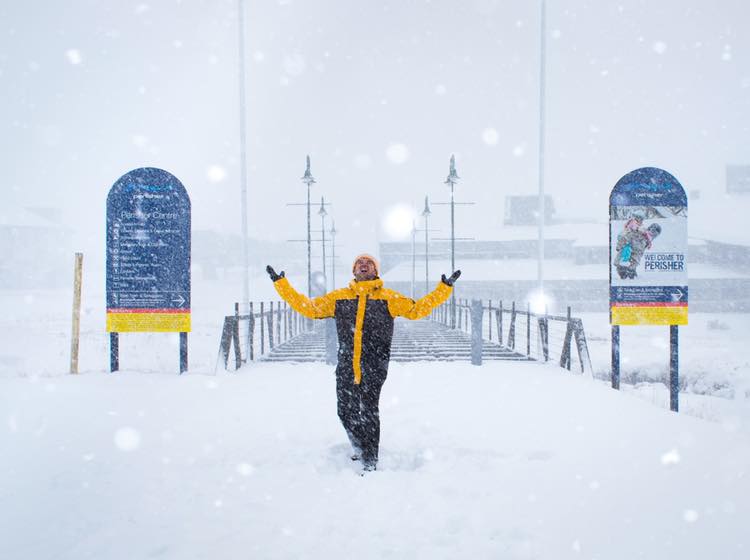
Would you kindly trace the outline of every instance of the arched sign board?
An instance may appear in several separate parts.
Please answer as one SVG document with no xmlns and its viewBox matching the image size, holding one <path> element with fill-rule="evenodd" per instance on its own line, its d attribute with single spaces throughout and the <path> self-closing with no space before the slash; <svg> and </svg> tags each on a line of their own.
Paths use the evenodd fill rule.
<svg viewBox="0 0 750 560">
<path fill-rule="evenodd" d="M 658 168 L 641 168 L 627 174 L 617 182 L 610 196 L 610 321 L 612 325 L 686 325 L 688 321 L 687 228 L 687 199 L 684 189 L 672 175 Z"/>
<path fill-rule="evenodd" d="M 191 205 L 187 192 L 179 180 L 168 172 L 155 168 L 140 168 L 125 174 L 112 186 L 107 199 L 106 299 L 107 309 L 106 328 L 112 335 L 112 371 L 119 369 L 117 353 L 117 332 L 181 332 L 181 372 L 187 367 L 187 334 L 191 329 L 190 301 Z"/>
<path fill-rule="evenodd" d="M 610 253 L 609 266 L 610 288 L 610 322 L 612 326 L 612 387 L 619 390 L 620 368 L 619 326 L 624 325 L 670 325 L 670 409 L 678 411 L 679 368 L 678 363 L 678 325 L 688 325 L 687 219 L 687 199 L 684 189 L 672 175 L 662 169 L 648 167 L 630 172 L 617 182 L 610 195 Z"/>
</svg>

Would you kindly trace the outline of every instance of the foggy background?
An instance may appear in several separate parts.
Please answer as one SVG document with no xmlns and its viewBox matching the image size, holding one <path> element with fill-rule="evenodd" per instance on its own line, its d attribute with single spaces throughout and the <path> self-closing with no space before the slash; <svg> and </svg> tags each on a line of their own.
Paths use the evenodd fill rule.
<svg viewBox="0 0 750 560">
<path fill-rule="evenodd" d="M 478 203 L 457 210 L 457 235 L 491 241 L 502 223 L 504 195 L 537 193 L 538 168 L 540 16 L 539 2 L 515 0 L 431 1 L 246 1 L 246 88 L 248 144 L 249 233 L 252 238 L 280 241 L 305 237 L 304 209 L 285 205 L 306 200 L 302 177 L 306 153 L 312 157 L 313 202 L 325 196 L 338 231 L 337 251 L 344 269 L 359 251 L 377 252 L 377 242 L 393 238 L 382 226 L 391 207 L 403 203 L 421 212 L 425 194 L 432 202 L 449 200 L 445 179 L 450 155 L 455 152 L 460 179 L 455 200 Z M 60 221 L 73 230 L 75 249 L 88 251 L 89 261 L 104 265 L 105 198 L 114 181 L 133 168 L 157 166 L 177 175 L 189 192 L 193 207 L 193 230 L 240 233 L 237 4 L 236 0 L 139 2 L 80 0 L 34 3 L 5 1 L 0 4 L 0 154 L 0 185 L 6 213 L 25 206 L 51 207 Z M 750 75 L 747 3 L 740 0 L 581 1 L 547 0 L 546 149 L 546 192 L 554 198 L 558 215 L 606 222 L 609 192 L 620 176 L 640 166 L 659 166 L 674 174 L 687 191 L 700 190 L 702 198 L 724 196 L 726 163 L 747 163 L 750 116 Z M 430 223 L 442 238 L 450 236 L 448 207 L 436 206 Z M 250 249 L 253 267 L 266 265 Z"/>
</svg>

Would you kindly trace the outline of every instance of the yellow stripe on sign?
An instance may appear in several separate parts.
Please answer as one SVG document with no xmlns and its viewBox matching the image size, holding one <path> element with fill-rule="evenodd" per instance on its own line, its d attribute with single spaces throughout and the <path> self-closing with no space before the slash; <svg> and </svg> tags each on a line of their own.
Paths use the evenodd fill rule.
<svg viewBox="0 0 750 560">
<path fill-rule="evenodd" d="M 674 307 L 618 307 L 616 306 L 611 308 L 611 325 L 688 325 L 688 306 Z"/>
<path fill-rule="evenodd" d="M 107 313 L 106 326 L 107 332 L 191 332 L 191 313 Z"/>
</svg>

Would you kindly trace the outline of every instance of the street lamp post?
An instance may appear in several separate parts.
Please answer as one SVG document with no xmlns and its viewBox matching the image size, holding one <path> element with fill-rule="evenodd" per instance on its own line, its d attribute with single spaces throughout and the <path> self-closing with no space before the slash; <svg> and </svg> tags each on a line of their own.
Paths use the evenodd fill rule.
<svg viewBox="0 0 750 560">
<path fill-rule="evenodd" d="M 546 210 L 545 208 L 544 177 L 545 137 L 545 73 L 546 51 L 545 37 L 546 29 L 546 15 L 545 0 L 541 0 L 540 13 L 540 81 L 539 104 L 539 133 L 538 184 L 539 188 L 538 209 L 538 274 L 539 296 L 544 302 L 544 260 L 545 256 L 544 245 L 544 226 Z"/>
<path fill-rule="evenodd" d="M 327 215 L 327 211 L 325 210 L 325 206 L 324 197 L 321 197 L 321 205 L 318 213 L 321 217 L 321 237 L 322 259 L 322 267 L 324 287 L 324 291 L 327 292 L 327 272 L 326 274 L 327 267 L 326 256 L 325 233 L 325 218 Z"/>
<path fill-rule="evenodd" d="M 335 289 L 335 237 L 337 232 L 335 228 L 335 223 L 333 219 L 330 231 L 331 239 L 331 273 L 332 283 L 331 290 Z"/>
<path fill-rule="evenodd" d="M 306 168 L 304 176 L 300 179 L 307 185 L 307 264 L 308 286 L 308 297 L 311 297 L 312 293 L 311 286 L 312 286 L 311 273 L 311 219 L 310 196 L 310 186 L 316 182 L 311 173 L 311 167 L 310 156 L 308 154 L 306 160 Z"/>
<path fill-rule="evenodd" d="M 451 190 L 451 197 L 450 201 L 451 211 L 451 272 L 456 271 L 455 264 L 455 212 L 454 191 L 454 187 L 460 177 L 457 174 L 455 166 L 455 156 L 451 154 L 449 172 L 445 184 L 449 185 Z M 451 328 L 455 328 L 456 319 L 455 314 L 455 290 L 452 291 L 451 298 Z"/>
<path fill-rule="evenodd" d="M 248 304 L 250 298 L 249 293 L 249 256 L 247 194 L 246 121 L 245 88 L 244 23 L 244 0 L 238 0 L 238 66 L 239 100 L 240 162 L 241 211 L 242 227 L 243 279 L 243 291 L 242 295 L 244 303 Z"/>
<path fill-rule="evenodd" d="M 424 217 L 425 247 L 425 294 L 429 293 L 429 250 L 428 235 L 429 229 L 428 220 L 431 213 L 428 203 L 428 198 L 429 197 L 425 196 L 425 206 L 422 215 Z"/>
<path fill-rule="evenodd" d="M 413 221 L 412 234 L 412 263 L 411 286 L 411 298 L 415 300 L 416 267 L 416 238 L 417 230 L 415 221 Z"/>
</svg>

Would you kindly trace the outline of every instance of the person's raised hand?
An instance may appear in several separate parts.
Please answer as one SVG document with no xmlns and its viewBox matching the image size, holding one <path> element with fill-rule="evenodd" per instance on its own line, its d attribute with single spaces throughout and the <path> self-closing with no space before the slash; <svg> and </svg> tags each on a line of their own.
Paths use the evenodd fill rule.
<svg viewBox="0 0 750 560">
<path fill-rule="evenodd" d="M 285 277 L 285 273 L 283 270 L 279 275 L 275 272 L 274 268 L 269 265 L 267 265 L 266 270 L 269 275 L 269 276 L 273 282 L 275 282 L 280 279 Z"/>
<path fill-rule="evenodd" d="M 457 279 L 459 278 L 461 274 L 461 270 L 455 270 L 450 277 L 446 278 L 445 274 L 442 275 L 441 280 L 443 283 L 447 285 L 452 287 Z"/>
</svg>

